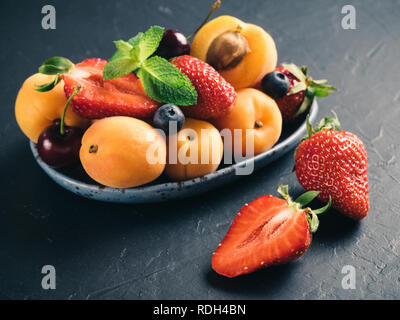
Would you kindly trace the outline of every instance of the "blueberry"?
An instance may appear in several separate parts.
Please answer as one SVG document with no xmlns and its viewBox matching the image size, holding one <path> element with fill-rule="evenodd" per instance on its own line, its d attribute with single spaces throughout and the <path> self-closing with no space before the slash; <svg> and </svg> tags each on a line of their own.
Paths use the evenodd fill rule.
<svg viewBox="0 0 400 320">
<path fill-rule="evenodd" d="M 182 127 L 185 121 L 185 117 L 182 111 L 178 106 L 171 104 L 165 104 L 158 109 L 155 114 L 153 120 L 153 126 L 162 130 L 167 134 L 170 135 L 174 134 L 179 131 Z M 169 125 L 171 121 L 171 126 Z"/>
<path fill-rule="evenodd" d="M 264 93 L 265 93 L 271 97 L 276 100 L 281 98 L 286 95 L 289 89 L 289 80 L 287 76 L 281 72 L 277 71 L 274 71 L 269 73 L 263 78 L 261 83 L 261 87 Z"/>
</svg>

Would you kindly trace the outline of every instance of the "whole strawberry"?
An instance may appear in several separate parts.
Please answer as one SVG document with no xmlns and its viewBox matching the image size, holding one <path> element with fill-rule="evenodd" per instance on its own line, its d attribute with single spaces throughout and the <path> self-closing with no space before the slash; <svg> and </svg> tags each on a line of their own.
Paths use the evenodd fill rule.
<svg viewBox="0 0 400 320">
<path fill-rule="evenodd" d="M 332 199 L 332 206 L 336 209 L 352 219 L 359 220 L 363 219 L 367 214 L 370 209 L 367 171 L 368 163 L 367 154 L 364 146 L 361 140 L 355 134 L 345 131 L 338 131 L 340 125 L 336 115 L 336 113 L 334 118 L 327 117 L 323 119 L 317 127 L 313 130 L 307 118 L 307 123 L 308 137 L 302 141 L 296 151 L 295 160 L 296 175 L 301 185 L 308 190 L 316 190 L 320 191 L 318 198 L 323 201 L 328 201 L 329 195 Z"/>
<path fill-rule="evenodd" d="M 226 235 L 212 256 L 212 268 L 218 273 L 227 277 L 234 277 L 252 272 L 260 268 L 289 262 L 302 256 L 310 246 L 311 240 L 311 234 L 317 230 L 319 223 L 318 215 L 328 210 L 331 204 L 330 202 L 322 208 L 315 210 L 308 208 L 303 208 L 319 194 L 315 191 L 308 191 L 293 201 L 288 193 L 288 186 L 281 185 L 278 190 L 284 199 L 268 195 L 261 196 L 243 207 L 236 216 Z"/>
<path fill-rule="evenodd" d="M 277 68 L 272 72 L 264 77 L 261 83 L 261 87 L 264 92 L 275 99 L 282 114 L 283 121 L 289 124 L 294 122 L 297 118 L 308 110 L 312 103 L 313 98 L 317 97 L 321 98 L 327 96 L 333 92 L 336 88 L 327 84 L 327 80 L 313 80 L 308 74 L 307 67 L 304 66 L 300 68 L 294 64 L 284 64 Z"/>
<path fill-rule="evenodd" d="M 227 82 L 215 69 L 208 64 L 194 57 L 187 55 L 186 55 L 175 58 L 170 62 L 174 65 L 190 79 L 198 94 L 197 103 L 196 105 L 182 107 L 182 110 L 186 116 L 201 119 L 208 119 L 221 117 L 229 113 L 232 109 L 236 99 L 236 93 L 232 85 Z"/>
</svg>

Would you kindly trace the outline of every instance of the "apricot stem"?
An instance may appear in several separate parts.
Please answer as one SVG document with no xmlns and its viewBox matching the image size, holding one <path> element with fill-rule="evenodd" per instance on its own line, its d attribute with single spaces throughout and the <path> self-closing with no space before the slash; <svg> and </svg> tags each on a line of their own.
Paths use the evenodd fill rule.
<svg viewBox="0 0 400 320">
<path fill-rule="evenodd" d="M 65 134 L 64 125 L 64 121 L 66 113 L 67 110 L 70 103 L 74 97 L 78 94 L 81 89 L 81 87 L 79 86 L 75 87 L 74 86 L 74 90 L 70 97 L 68 99 L 65 105 L 62 115 L 60 125 L 60 134 L 63 135 Z"/>
<path fill-rule="evenodd" d="M 187 37 L 187 39 L 188 41 L 192 39 L 195 35 L 208 21 L 212 15 L 214 11 L 220 7 L 221 3 L 221 1 L 219 0 L 217 0 L 213 5 L 210 10 L 207 16 L 203 21 L 199 27 L 191 34 Z"/>
</svg>

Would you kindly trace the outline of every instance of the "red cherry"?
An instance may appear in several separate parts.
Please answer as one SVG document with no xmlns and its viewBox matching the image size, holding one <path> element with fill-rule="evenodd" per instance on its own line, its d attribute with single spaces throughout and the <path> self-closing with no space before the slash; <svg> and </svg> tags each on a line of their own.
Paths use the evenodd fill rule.
<svg viewBox="0 0 400 320">
<path fill-rule="evenodd" d="M 81 141 L 83 134 L 83 130 L 78 127 L 74 127 L 64 126 L 64 134 L 60 134 L 60 124 L 55 123 L 47 128 L 40 134 L 37 145 L 38 152 L 42 160 L 50 166 L 54 168 L 60 168 L 70 166 L 78 162 L 79 160 L 79 152 L 81 145 Z"/>
<path fill-rule="evenodd" d="M 75 96 L 82 89 L 79 87 L 75 87 L 73 93 L 68 99 L 65 105 L 61 120 L 55 120 L 54 124 L 46 128 L 39 136 L 37 146 L 38 153 L 42 160 L 50 166 L 56 168 L 60 168 L 72 165 L 79 160 L 79 153 L 81 145 L 81 141 L 83 134 L 83 130 L 78 127 L 64 126 L 64 120 L 67 109 L 70 103 Z"/>
<path fill-rule="evenodd" d="M 164 31 L 163 37 L 157 50 L 155 54 L 164 58 L 168 59 L 179 56 L 189 54 L 190 52 L 190 45 L 187 39 L 183 34 L 176 30 L 168 29 Z"/>
</svg>

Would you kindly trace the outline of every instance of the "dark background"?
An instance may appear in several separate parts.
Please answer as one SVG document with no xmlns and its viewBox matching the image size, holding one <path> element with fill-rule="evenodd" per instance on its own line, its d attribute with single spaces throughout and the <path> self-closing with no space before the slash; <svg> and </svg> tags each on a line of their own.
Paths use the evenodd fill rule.
<svg viewBox="0 0 400 320">
<path fill-rule="evenodd" d="M 320 102 L 320 118 L 334 108 L 341 119 L 342 128 L 351 130 L 363 140 L 368 151 L 371 209 L 367 218 L 358 224 L 333 211 L 321 218 L 321 225 L 307 254 L 300 259 L 286 265 L 263 270 L 237 279 L 226 279 L 215 274 L 210 267 L 211 254 L 224 235 L 236 213 L 244 203 L 264 194 L 274 194 L 279 183 L 288 183 L 296 195 L 302 191 L 292 171 L 294 157 L 291 153 L 252 175 L 215 191 L 185 200 L 153 205 L 123 205 L 95 202 L 81 198 L 64 190 L 50 180 L 33 160 L 27 140 L 17 127 L 14 116 L 14 105 L 16 94 L 24 79 L 35 72 L 43 60 L 56 55 L 68 57 L 75 62 L 91 57 L 108 58 L 114 51 L 113 40 L 126 39 L 154 24 L 178 29 L 187 34 L 191 33 L 206 14 L 213 0 L 201 1 L 19 1 L 1 0 L 0 5 L 1 49 L 0 134 L 0 298 L 21 299 L 120 299 L 366 299 L 399 299 L 400 211 L 399 123 L 400 117 L 400 2 L 392 0 L 334 1 L 225 1 L 216 15 L 229 14 L 264 27 L 275 38 L 280 62 L 290 61 L 308 65 L 315 79 L 326 78 L 341 90 Z M 41 30 L 41 7 L 52 3 L 57 9 L 57 30 Z M 41 287 L 41 267 L 48 264 L 54 265 L 57 272 L 57 290 L 44 291 Z M 341 29 L 341 7 L 346 4 L 355 5 L 357 15 L 357 30 Z M 357 273 L 356 290 L 342 290 L 342 267 L 346 265 L 354 265 Z"/>
</svg>

